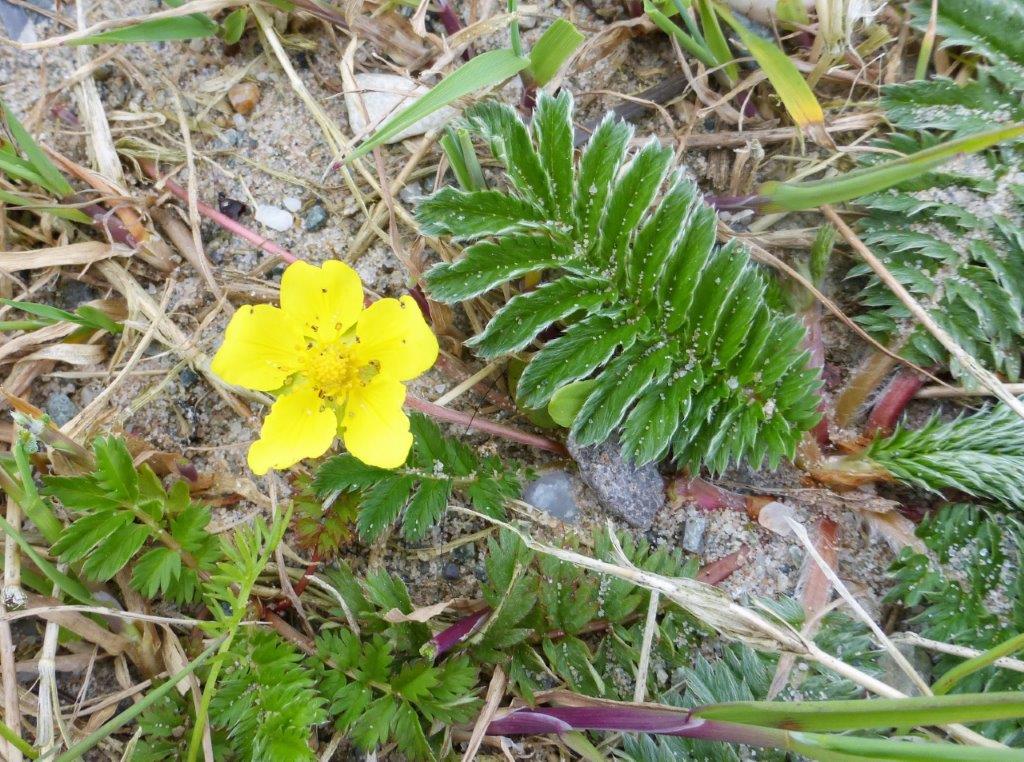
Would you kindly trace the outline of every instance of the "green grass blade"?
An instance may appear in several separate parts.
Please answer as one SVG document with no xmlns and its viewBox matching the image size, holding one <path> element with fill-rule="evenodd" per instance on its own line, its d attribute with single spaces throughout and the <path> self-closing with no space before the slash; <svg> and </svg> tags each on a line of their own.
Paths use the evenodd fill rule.
<svg viewBox="0 0 1024 762">
<path fill-rule="evenodd" d="M 205 38 L 215 35 L 220 27 L 208 18 L 199 14 L 186 16 L 152 20 L 71 41 L 71 45 L 120 44 L 155 42 Z"/>
<path fill-rule="evenodd" d="M 824 130 L 824 113 L 813 92 L 790 58 L 775 44 L 758 36 L 737 20 L 729 10 L 719 5 L 717 9 L 719 14 L 729 24 L 766 75 L 790 116 L 802 130 Z"/>
<path fill-rule="evenodd" d="M 0 100 L 0 110 L 7 127 L 14 142 L 24 155 L 40 178 L 37 183 L 60 198 L 72 194 L 72 188 L 61 172 L 49 159 L 43 150 L 39 147 L 25 128 L 5 104 Z"/>
<path fill-rule="evenodd" d="M 827 761 L 852 759 L 905 761 L 921 760 L 928 762 L 1008 762 L 1024 760 L 1024 752 L 1015 749 L 974 747 L 951 743 L 939 743 L 869 738 L 844 735 L 827 735 L 791 732 L 789 736 L 790 744 L 789 748 L 812 759 Z"/>
<path fill-rule="evenodd" d="M 0 517 L 0 527 L 6 535 L 13 538 L 21 550 L 51 582 L 58 586 L 62 591 L 85 605 L 95 606 L 103 604 L 93 599 L 86 588 L 81 583 L 60 571 L 40 554 L 35 549 L 6 519 Z"/>
<path fill-rule="evenodd" d="M 959 681 L 976 672 L 992 664 L 997 660 L 1010 655 L 1024 648 L 1024 633 L 1015 636 L 978 655 L 959 664 L 945 672 L 933 685 L 933 692 L 937 695 L 947 694 Z"/>
<path fill-rule="evenodd" d="M 417 100 L 389 119 L 364 141 L 344 160 L 349 163 L 365 155 L 408 127 L 458 99 L 501 83 L 523 70 L 530 64 L 529 59 L 515 55 L 510 49 L 500 49 L 486 52 L 475 57 L 445 78 Z"/>
<path fill-rule="evenodd" d="M 50 214 L 56 217 L 79 223 L 90 224 L 92 221 L 90 217 L 74 207 L 69 207 L 38 203 L 36 199 L 29 197 L 24 197 L 16 193 L 0 190 L 0 202 L 8 204 L 36 214 Z"/>
<path fill-rule="evenodd" d="M 173 675 L 165 682 L 126 710 L 117 715 L 81 741 L 75 744 L 56 758 L 56 762 L 69 762 L 82 759 L 85 753 L 154 704 L 163 698 L 184 679 L 208 661 L 220 647 L 223 637 L 212 644 L 195 659 Z"/>
<path fill-rule="evenodd" d="M 535 84 L 542 87 L 551 81 L 568 59 L 583 42 L 584 36 L 573 24 L 565 19 L 557 19 L 544 33 L 532 48 L 529 55 L 530 64 L 527 70 Z"/>
<path fill-rule="evenodd" d="M 715 10 L 709 0 L 695 0 L 695 5 L 699 14 L 706 44 L 725 74 L 731 86 L 739 80 L 739 67 L 731 50 L 719 23 Z"/>
<path fill-rule="evenodd" d="M 35 759 L 39 757 L 39 752 L 23 739 L 16 732 L 0 720 L 0 737 L 12 744 L 24 755 L 30 759 Z"/>
<path fill-rule="evenodd" d="M 765 198 L 767 211 L 799 211 L 851 200 L 865 195 L 882 191 L 926 173 L 958 155 L 978 152 L 998 144 L 1024 137 L 1024 125 L 1013 125 L 976 134 L 939 144 L 899 159 L 852 171 L 839 176 L 809 182 L 769 182 L 762 185 L 758 191 Z"/>
<path fill-rule="evenodd" d="M 876 728 L 940 725 L 950 723 L 967 723 L 1024 717 L 1024 692 L 994 692 L 983 694 L 964 694 L 911 698 L 807 702 L 737 702 L 709 705 L 693 709 L 693 715 L 705 719 L 803 731 L 839 731 Z"/>
<path fill-rule="evenodd" d="M 675 38 L 681 47 L 710 68 L 718 67 L 718 63 L 714 56 L 706 46 L 697 40 L 672 21 L 670 17 L 651 0 L 644 0 L 644 10 L 647 16 L 665 33 Z"/>
<path fill-rule="evenodd" d="M 222 24 L 221 34 L 222 38 L 226 44 L 231 45 L 237 43 L 244 32 L 246 23 L 248 16 L 248 9 L 244 7 L 235 10 L 229 14 Z"/>
</svg>

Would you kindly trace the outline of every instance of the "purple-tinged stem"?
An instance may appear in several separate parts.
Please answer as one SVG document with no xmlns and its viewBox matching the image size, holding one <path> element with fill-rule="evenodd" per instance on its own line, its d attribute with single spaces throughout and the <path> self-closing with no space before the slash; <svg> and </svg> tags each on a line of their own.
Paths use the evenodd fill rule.
<svg viewBox="0 0 1024 762">
<path fill-rule="evenodd" d="M 805 328 L 804 348 L 810 352 L 809 366 L 820 371 L 824 368 L 825 352 L 821 322 L 821 306 L 816 302 L 808 309 L 803 311 L 801 318 Z M 819 446 L 825 447 L 830 444 L 829 425 L 827 415 L 827 406 L 824 399 L 819 398 L 818 410 L 822 413 L 822 418 L 811 432 Z"/>
<path fill-rule="evenodd" d="M 462 22 L 449 3 L 444 0 L 438 0 L 437 4 L 439 17 L 447 33 L 452 35 L 460 31 L 463 27 Z M 463 56 L 468 59 L 468 51 L 466 51 Z"/>
<path fill-rule="evenodd" d="M 462 619 L 438 633 L 422 647 L 421 654 L 427 659 L 435 659 L 466 640 L 479 627 L 492 611 L 488 606 Z"/>
<path fill-rule="evenodd" d="M 785 732 L 769 728 L 763 728 L 696 718 L 689 711 L 641 705 L 624 705 L 606 705 L 546 707 L 540 709 L 519 709 L 491 722 L 487 731 L 487 735 L 529 735 L 568 732 L 574 730 L 586 730 L 651 733 L 756 746 L 777 746 L 784 742 Z"/>
<path fill-rule="evenodd" d="M 712 194 L 707 194 L 704 198 L 705 203 L 718 211 L 741 211 L 752 210 L 758 213 L 767 201 L 766 197 L 756 194 L 752 194 L 737 196 L 720 196 Z"/>
<path fill-rule="evenodd" d="M 868 418 L 865 428 L 865 434 L 869 437 L 877 435 L 887 435 L 891 433 L 907 405 L 924 384 L 925 380 L 920 374 L 908 368 L 904 368 L 897 372 L 887 385 L 881 395 L 875 403 Z"/>
</svg>

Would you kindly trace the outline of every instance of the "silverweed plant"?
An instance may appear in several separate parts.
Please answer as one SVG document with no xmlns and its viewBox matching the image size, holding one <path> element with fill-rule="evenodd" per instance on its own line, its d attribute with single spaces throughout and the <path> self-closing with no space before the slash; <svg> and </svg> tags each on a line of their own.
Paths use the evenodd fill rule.
<svg viewBox="0 0 1024 762">
<path fill-rule="evenodd" d="M 601 123 L 577 158 L 573 149 L 572 97 L 564 92 L 555 98 L 542 94 L 529 126 L 507 105 L 489 101 L 470 108 L 464 117 L 468 130 L 482 139 L 507 175 L 507 190 L 444 187 L 419 205 L 416 216 L 424 233 L 450 236 L 470 243 L 460 260 L 435 266 L 424 277 L 430 297 L 447 303 L 470 299 L 529 274 L 542 273 L 543 282 L 512 297 L 468 343 L 484 359 L 530 351 L 530 359 L 518 382 L 517 399 L 525 408 L 541 408 L 570 383 L 587 382 L 570 433 L 581 446 L 619 437 L 625 456 L 644 464 L 671 455 L 677 464 L 719 472 L 735 461 L 774 466 L 793 453 L 802 433 L 817 423 L 818 371 L 808 367 L 801 324 L 768 303 L 765 279 L 736 241 L 716 246 L 716 216 L 681 170 L 672 170 L 672 150 L 652 140 L 637 151 L 628 150 L 633 128 L 610 117 Z"/>
</svg>

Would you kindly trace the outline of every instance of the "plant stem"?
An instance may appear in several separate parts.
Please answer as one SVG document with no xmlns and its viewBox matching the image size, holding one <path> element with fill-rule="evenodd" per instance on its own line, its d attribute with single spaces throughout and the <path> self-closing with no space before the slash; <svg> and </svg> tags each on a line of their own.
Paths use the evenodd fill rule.
<svg viewBox="0 0 1024 762">
<path fill-rule="evenodd" d="M 15 426 L 15 442 L 12 448 L 12 452 L 18 471 L 18 475 L 21 482 L 22 496 L 19 502 L 20 506 L 28 517 L 36 526 L 50 545 L 55 542 L 63 530 L 63 526 L 40 496 L 36 487 L 32 472 L 32 468 L 28 458 L 26 439 L 30 435 L 18 426 Z"/>
<path fill-rule="evenodd" d="M 517 14 L 518 8 L 518 0 L 508 0 L 507 7 L 509 12 L 513 17 L 509 27 L 510 45 L 514 54 L 519 57 L 523 57 L 523 51 L 518 20 Z"/>
<path fill-rule="evenodd" d="M 673 480 L 668 487 L 669 496 L 682 501 L 691 501 L 704 510 L 737 510 L 746 512 L 751 518 L 756 518 L 763 506 L 773 500 L 768 496 L 745 495 L 722 488 L 707 481 L 700 477 L 692 477 L 680 476 Z"/>
<path fill-rule="evenodd" d="M 886 435 L 891 433 L 907 405 L 924 384 L 925 380 L 921 375 L 911 369 L 903 368 L 890 381 L 886 388 L 876 401 L 868 418 L 864 432 L 867 436 Z"/>
<path fill-rule="evenodd" d="M 891 370 L 896 361 L 892 357 L 875 351 L 860 366 L 849 379 L 845 387 L 837 397 L 833 409 L 833 420 L 840 429 L 849 427 L 860 407 L 881 383 Z"/>
<path fill-rule="evenodd" d="M 974 657 L 959 664 L 945 672 L 932 686 L 933 693 L 937 695 L 947 694 L 959 681 L 1005 657 L 1024 648 L 1024 633 L 1015 636 Z"/>
<path fill-rule="evenodd" d="M 185 678 L 209 660 L 223 643 L 220 639 L 210 646 L 198 657 L 172 676 L 158 688 L 146 694 L 146 696 L 123 712 L 117 715 L 81 741 L 75 744 L 56 758 L 55 762 L 72 762 L 82 759 L 85 753 L 168 694 Z"/>
<path fill-rule="evenodd" d="M 0 720 L 0 736 L 13 745 L 23 754 L 31 759 L 36 759 L 39 755 L 38 751 L 31 746 L 4 722 Z"/>
</svg>

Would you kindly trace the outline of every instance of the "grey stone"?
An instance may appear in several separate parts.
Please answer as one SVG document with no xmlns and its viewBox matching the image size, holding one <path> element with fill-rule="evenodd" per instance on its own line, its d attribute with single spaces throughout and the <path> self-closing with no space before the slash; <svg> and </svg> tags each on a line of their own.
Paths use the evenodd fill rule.
<svg viewBox="0 0 1024 762">
<path fill-rule="evenodd" d="M 568 442 L 568 449 L 577 462 L 584 482 L 594 490 L 602 506 L 635 527 L 645 529 L 650 527 L 655 516 L 666 502 L 663 480 L 654 463 L 638 467 L 629 464 L 621 457 L 619 444 L 612 439 L 596 446 L 580 447 L 571 436 Z"/>
<path fill-rule="evenodd" d="M 183 387 L 188 388 L 192 387 L 199 379 L 198 374 L 190 368 L 187 367 L 183 369 L 179 375 L 179 380 Z"/>
<path fill-rule="evenodd" d="M 51 417 L 56 425 L 62 426 L 76 416 L 80 409 L 77 404 L 64 392 L 55 392 L 48 397 L 44 405 L 45 412 Z"/>
<path fill-rule="evenodd" d="M 419 183 L 411 182 L 403 186 L 399 191 L 399 196 L 400 200 L 408 204 L 413 204 L 419 200 L 423 195 L 423 190 Z"/>
<path fill-rule="evenodd" d="M 459 566 L 453 562 L 449 562 L 444 564 L 442 571 L 443 578 L 450 581 L 455 581 L 461 578 L 461 572 Z"/>
<path fill-rule="evenodd" d="M 238 145 L 238 143 L 242 136 L 235 128 L 229 128 L 224 130 L 214 139 L 214 148 L 230 148 Z"/>
<path fill-rule="evenodd" d="M 690 518 L 685 522 L 682 543 L 683 549 L 689 552 L 697 555 L 701 555 L 705 549 L 707 528 L 708 528 L 708 519 L 702 516 L 695 516 Z"/>
<path fill-rule="evenodd" d="M 561 520 L 568 522 L 576 522 L 578 511 L 572 489 L 572 483 L 570 478 L 564 471 L 551 471 L 544 474 L 526 486 L 523 492 L 523 500 Z"/>
<path fill-rule="evenodd" d="M 324 227 L 328 219 L 328 215 L 323 206 L 319 204 L 315 204 L 309 209 L 304 218 L 303 223 L 304 229 L 309 232 L 316 232 Z"/>
</svg>

